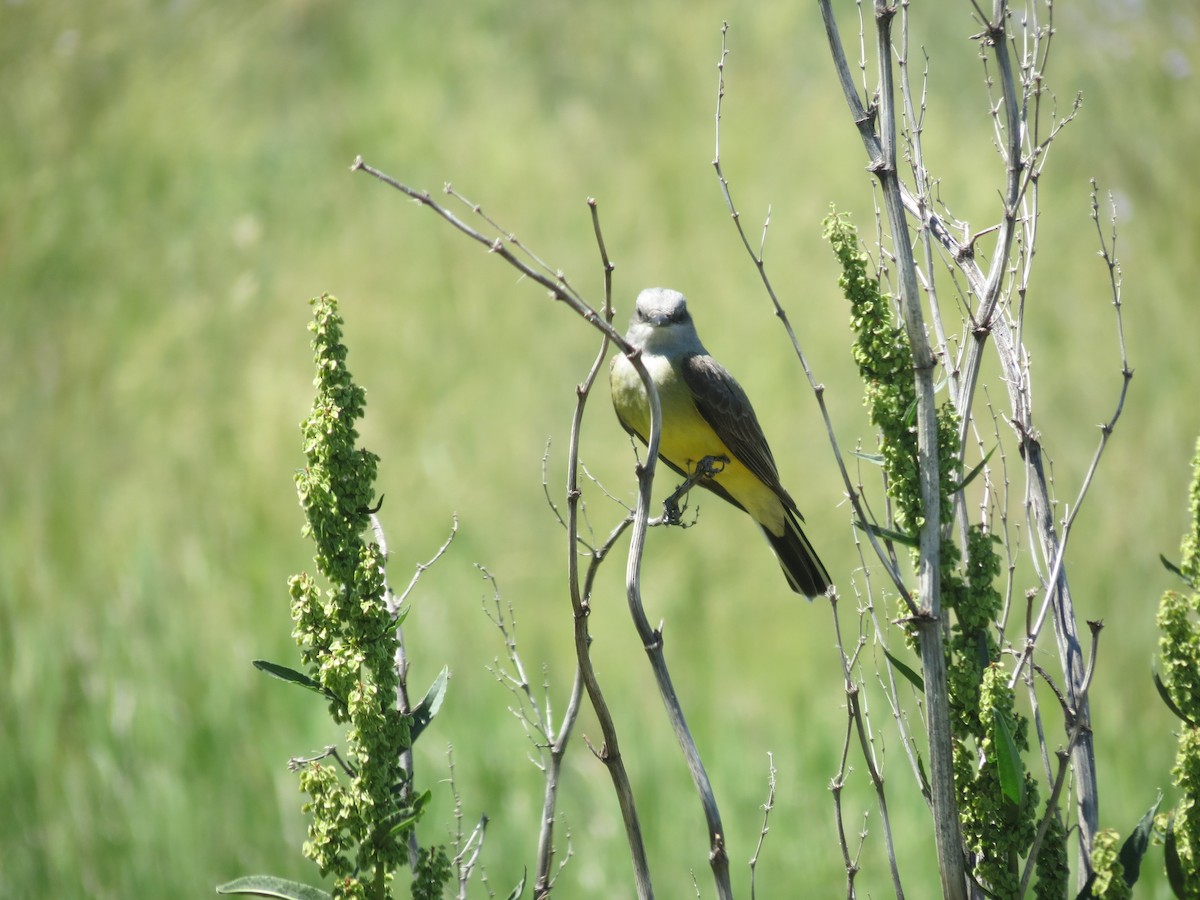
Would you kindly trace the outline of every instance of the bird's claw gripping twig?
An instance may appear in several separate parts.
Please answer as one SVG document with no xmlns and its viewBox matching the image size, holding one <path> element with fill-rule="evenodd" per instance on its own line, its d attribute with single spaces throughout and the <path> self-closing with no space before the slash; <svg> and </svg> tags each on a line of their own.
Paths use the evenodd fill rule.
<svg viewBox="0 0 1200 900">
<path fill-rule="evenodd" d="M 721 473 L 729 462 L 728 456 L 706 456 L 696 464 L 691 474 L 663 502 L 663 521 L 669 525 L 676 525 L 680 524 L 684 507 L 680 507 L 680 501 L 695 485 L 714 478 Z"/>
</svg>

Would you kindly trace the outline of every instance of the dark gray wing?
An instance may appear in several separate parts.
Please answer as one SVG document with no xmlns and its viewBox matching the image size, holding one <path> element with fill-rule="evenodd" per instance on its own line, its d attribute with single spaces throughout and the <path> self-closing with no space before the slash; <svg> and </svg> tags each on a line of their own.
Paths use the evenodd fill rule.
<svg viewBox="0 0 1200 900">
<path fill-rule="evenodd" d="M 776 465 L 764 434 L 746 394 L 734 378 L 718 363 L 706 354 L 697 354 L 683 358 L 680 368 L 698 411 L 737 458 L 768 487 L 775 491 L 789 508 L 795 510 L 795 505 L 781 485 Z"/>
</svg>

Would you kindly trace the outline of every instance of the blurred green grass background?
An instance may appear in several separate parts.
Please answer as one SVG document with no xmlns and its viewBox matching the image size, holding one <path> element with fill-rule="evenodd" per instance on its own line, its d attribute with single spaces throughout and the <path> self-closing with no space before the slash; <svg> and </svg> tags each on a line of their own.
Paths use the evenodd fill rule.
<svg viewBox="0 0 1200 900">
<path fill-rule="evenodd" d="M 488 565 L 515 609 L 524 660 L 562 707 L 572 671 L 562 536 L 541 495 L 541 457 L 550 438 L 549 483 L 557 490 L 575 390 L 597 347 L 590 329 L 401 196 L 347 169 L 356 153 L 417 187 L 451 181 L 598 300 L 601 278 L 584 198 L 597 197 L 615 272 L 621 326 L 640 287 L 661 283 L 687 292 L 705 342 L 748 388 L 824 558 L 845 593 L 856 562 L 842 494 L 813 400 L 730 225 L 711 167 L 720 20 L 731 20 L 721 158 L 752 234 L 772 206 L 767 263 L 830 401 L 842 445 L 867 439 L 833 262 L 818 235 L 831 200 L 871 233 L 871 196 L 863 157 L 827 60 L 818 13 L 811 4 L 436 4 L 8 2 L 0 6 L 0 367 L 0 672 L 5 764 L 0 770 L 0 897 L 206 896 L 215 884 L 252 871 L 315 880 L 298 851 L 305 827 L 287 760 L 337 739 L 319 704 L 252 671 L 251 658 L 293 661 L 285 578 L 309 564 L 290 473 L 302 462 L 297 425 L 311 400 L 306 299 L 325 290 L 342 298 L 354 375 L 369 391 L 363 443 L 383 456 L 379 483 L 397 583 L 442 542 L 457 512 L 460 536 L 418 589 L 408 633 L 418 691 L 447 663 L 454 673 L 445 708 L 419 747 L 418 779 L 436 792 L 422 840 L 443 841 L 453 821 L 445 751 L 451 743 L 466 815 L 492 817 L 483 859 L 491 888 L 505 894 L 533 861 L 541 782 L 506 694 L 485 668 L 504 648 L 480 608 L 489 591 L 473 564 Z M 1059 9 L 1051 78 L 1063 111 L 1082 89 L 1084 113 L 1055 143 L 1043 187 L 1038 264 L 1024 324 L 1033 354 L 1037 411 L 1062 501 L 1071 503 L 1120 382 L 1109 294 L 1088 213 L 1088 177 L 1117 196 L 1133 390 L 1067 557 L 1080 615 L 1107 621 L 1092 699 L 1104 823 L 1126 832 L 1169 781 L 1174 726 L 1149 682 L 1155 600 L 1170 581 L 1156 555 L 1177 553 L 1190 451 L 1200 426 L 1194 263 L 1200 232 L 1191 185 L 1200 110 L 1193 101 L 1200 15 L 1192 5 L 1113 2 Z M 757 881 L 763 896 L 835 896 L 843 891 L 827 784 L 837 768 L 844 714 L 829 609 L 795 602 L 756 531 L 736 512 L 705 502 L 699 528 L 652 536 L 646 584 L 651 620 L 665 619 L 668 658 L 723 809 L 736 885 L 745 888 L 773 751 L 780 791 Z M 593 625 L 602 682 L 617 713 L 661 896 L 685 896 L 708 883 L 703 821 L 624 609 L 618 560 L 600 578 Z M 968 4 L 914 12 L 931 59 L 927 157 L 957 213 L 978 229 L 994 221 L 999 180 Z M 560 881 L 562 896 L 632 896 L 622 833 L 606 775 L 576 738 L 561 803 L 575 854 Z M 933 869 L 925 817 L 883 709 L 873 709 L 887 756 L 902 872 L 913 896 L 932 895 Z M 601 393 L 585 421 L 584 462 L 619 496 L 632 496 L 631 455 Z M 859 889 L 888 893 L 877 815 L 859 765 L 846 792 L 848 827 L 869 830 Z M 604 533 L 619 512 L 592 489 L 590 520 Z M 1166 896 L 1153 853 L 1144 896 Z M 586 714 L 578 732 L 599 736 Z"/>
</svg>

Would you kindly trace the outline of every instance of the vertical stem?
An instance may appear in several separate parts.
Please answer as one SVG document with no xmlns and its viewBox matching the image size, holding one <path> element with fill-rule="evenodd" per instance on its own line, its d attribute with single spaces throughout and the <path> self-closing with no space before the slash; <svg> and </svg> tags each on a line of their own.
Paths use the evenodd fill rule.
<svg viewBox="0 0 1200 900">
<path fill-rule="evenodd" d="M 546 776 L 535 869 L 534 898 L 540 900 L 550 896 L 553 878 L 551 873 L 554 851 L 554 822 L 560 774 L 567 746 L 567 741 L 579 709 L 583 691 L 583 677 L 581 667 L 577 666 L 569 701 L 558 732 L 549 750 L 549 759 L 546 764 Z"/>
<path fill-rule="evenodd" d="M 646 462 L 639 469 L 639 488 L 626 573 L 627 600 L 631 616 L 648 657 L 671 724 L 700 798 L 709 834 L 710 848 L 709 861 L 720 900 L 733 900 L 724 830 L 710 781 L 685 718 L 665 661 L 662 630 L 652 628 L 646 617 L 641 596 L 640 575 L 648 523 L 654 472 L 661 442 L 662 412 L 658 391 L 640 356 L 636 351 L 628 356 L 644 385 L 650 409 L 650 432 L 648 437 Z"/>
<path fill-rule="evenodd" d="M 578 486 L 578 455 L 579 433 L 587 392 L 581 384 L 572 430 L 568 461 L 567 507 L 568 511 L 568 577 L 574 621 L 574 638 L 580 678 L 587 692 L 604 738 L 604 744 L 598 755 L 608 770 L 614 786 L 625 827 L 639 900 L 650 900 L 654 897 L 647 856 L 631 785 L 620 750 L 615 724 L 602 692 L 591 660 L 588 621 L 591 612 L 590 591 L 582 590 L 579 572 L 579 555 L 577 545 L 580 490 Z M 547 884 L 535 886 L 535 896 L 544 896 L 548 888 L 548 856 L 546 862 Z M 609 342 L 605 339 L 592 374 L 593 378 L 599 363 L 606 355 Z M 536 893 L 537 886 L 543 888 L 543 894 Z M 644 369 L 639 359 L 637 365 Z"/>
<path fill-rule="evenodd" d="M 936 411 L 933 379 L 934 359 L 926 333 L 913 255 L 896 168 L 896 115 L 892 64 L 891 23 L 897 9 L 883 0 L 875 0 L 880 79 L 879 118 L 880 153 L 870 166 L 879 179 L 893 241 L 899 277 L 900 305 L 913 358 L 917 403 L 918 460 L 924 521 L 921 528 L 918 574 L 920 612 L 914 619 L 923 666 L 930 748 L 931 801 L 934 819 L 935 841 L 944 898 L 965 899 L 964 861 L 953 775 L 951 726 L 947 695 L 940 601 L 940 490 Z"/>
</svg>

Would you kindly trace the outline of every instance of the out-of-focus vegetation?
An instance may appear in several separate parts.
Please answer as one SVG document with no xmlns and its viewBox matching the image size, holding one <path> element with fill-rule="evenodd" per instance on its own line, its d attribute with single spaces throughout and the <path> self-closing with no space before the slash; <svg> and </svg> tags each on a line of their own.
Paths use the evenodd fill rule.
<svg viewBox="0 0 1200 900">
<path fill-rule="evenodd" d="M 0 698 L 6 762 L 0 774 L 0 896 L 196 896 L 240 873 L 264 871 L 306 880 L 300 798 L 285 760 L 333 741 L 321 705 L 253 672 L 252 657 L 292 661 L 286 578 L 307 564 L 291 473 L 302 461 L 297 424 L 311 401 L 306 299 L 326 289 L 340 295 L 355 378 L 369 389 L 363 442 L 378 454 L 394 581 L 437 549 L 457 511 L 461 532 L 446 557 L 423 578 L 407 628 L 418 691 L 448 662 L 454 674 L 444 709 L 417 748 L 429 784 L 452 744 L 466 814 L 492 817 L 483 859 L 492 889 L 506 893 L 533 858 L 541 783 L 505 694 L 485 668 L 503 646 L 479 606 L 490 590 L 472 564 L 487 564 L 516 610 L 522 653 L 562 707 L 572 669 L 562 535 L 541 494 L 541 455 L 550 437 L 549 482 L 557 490 L 574 391 L 596 348 L 594 334 L 500 264 L 382 185 L 346 170 L 356 153 L 419 187 L 452 182 L 598 299 L 601 279 L 584 198 L 598 198 L 624 322 L 638 288 L 659 283 L 684 290 L 709 347 L 747 386 L 820 551 L 846 595 L 856 561 L 847 511 L 811 396 L 729 222 L 711 167 L 720 20 L 731 20 L 721 156 L 748 224 L 771 214 L 767 262 L 832 406 L 841 441 L 868 440 L 833 259 L 820 241 L 820 220 L 833 199 L 870 233 L 871 199 L 864 158 L 830 70 L 816 8 L 803 4 L 437 4 L 8 2 L 0 7 L 0 372 Z M 1064 505 L 1073 498 L 1121 381 L 1107 284 L 1088 214 L 1088 177 L 1117 197 L 1133 391 L 1076 531 L 1068 561 L 1080 614 L 1107 621 L 1092 698 L 1104 824 L 1127 832 L 1170 779 L 1174 723 L 1149 682 L 1155 600 L 1171 579 L 1156 561 L 1185 527 L 1187 460 L 1200 426 L 1194 264 L 1200 221 L 1190 189 L 1200 117 L 1195 95 L 1200 15 L 1191 5 L 1106 2 L 1058 9 L 1051 78 L 1063 112 L 1082 89 L 1084 113 L 1056 142 L 1042 187 L 1037 270 L 1024 321 L 1034 365 L 1037 414 Z M 827 606 L 798 604 L 752 526 L 735 512 L 704 501 L 698 528 L 653 534 L 645 586 L 651 617 L 666 619 L 667 654 L 723 808 L 736 881 L 744 886 L 773 751 L 780 792 L 757 878 L 763 896 L 836 895 L 842 878 L 826 785 L 837 767 L 843 704 Z M 593 626 L 601 677 L 615 707 L 661 893 L 683 896 L 707 868 L 702 819 L 626 615 L 616 560 L 598 584 Z M 926 155 L 956 213 L 979 229 L 992 221 L 1000 179 L 968 5 L 913 12 L 930 60 Z M 580 743 L 568 758 L 562 806 L 575 855 L 559 882 L 564 896 L 631 895 L 617 808 L 600 766 Z M 934 882 L 926 814 L 898 754 L 890 769 L 902 872 L 915 895 Z M 599 395 L 584 428 L 584 460 L 616 495 L 632 496 L 631 451 Z M 887 890 L 879 840 L 868 837 L 859 887 Z M 424 824 L 435 842 L 453 825 L 450 789 L 443 785 Z M 602 533 L 621 511 L 592 489 L 588 515 Z M 874 809 L 862 777 L 847 792 L 848 809 Z M 1163 895 L 1153 850 L 1140 886 Z"/>
</svg>

